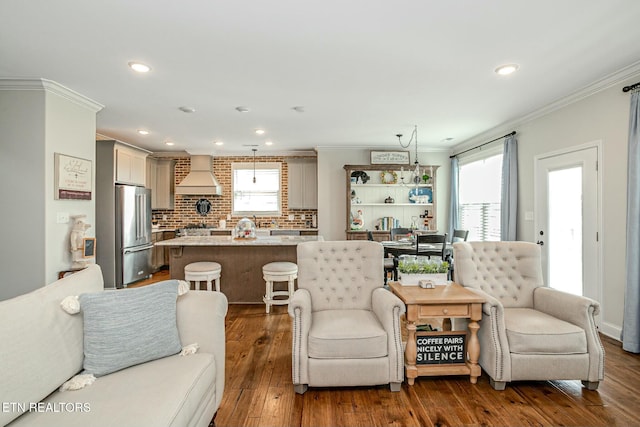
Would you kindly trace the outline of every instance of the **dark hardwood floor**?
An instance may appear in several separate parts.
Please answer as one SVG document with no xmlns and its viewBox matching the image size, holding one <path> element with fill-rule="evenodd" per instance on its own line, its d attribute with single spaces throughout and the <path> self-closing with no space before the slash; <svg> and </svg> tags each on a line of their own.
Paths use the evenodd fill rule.
<svg viewBox="0 0 640 427">
<path fill-rule="evenodd" d="M 508 384 L 506 390 L 500 392 L 492 389 L 485 373 L 474 386 L 467 377 L 419 377 L 413 387 L 404 382 L 400 392 L 392 393 L 388 386 L 341 388 L 311 388 L 303 395 L 295 395 L 291 381 L 291 322 L 284 306 L 274 306 L 268 316 L 263 305 L 230 305 L 226 321 L 226 383 L 222 402 L 215 419 L 215 426 L 422 426 L 640 426 L 640 356 L 623 351 L 619 342 L 603 336 L 602 340 L 606 352 L 605 379 L 596 391 L 588 391 L 577 381 L 521 382 Z"/>
</svg>

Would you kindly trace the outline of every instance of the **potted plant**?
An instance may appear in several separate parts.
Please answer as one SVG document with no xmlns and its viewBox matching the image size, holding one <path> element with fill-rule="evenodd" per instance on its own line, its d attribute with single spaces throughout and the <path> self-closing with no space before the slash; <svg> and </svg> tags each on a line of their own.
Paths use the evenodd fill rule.
<svg viewBox="0 0 640 427">
<path fill-rule="evenodd" d="M 432 260 L 425 256 L 405 255 L 399 256 L 398 269 L 398 280 L 402 285 L 413 286 L 419 285 L 420 281 L 424 281 L 423 284 L 427 287 L 432 287 L 433 285 L 446 284 L 449 267 L 449 262 L 438 260 Z"/>
</svg>

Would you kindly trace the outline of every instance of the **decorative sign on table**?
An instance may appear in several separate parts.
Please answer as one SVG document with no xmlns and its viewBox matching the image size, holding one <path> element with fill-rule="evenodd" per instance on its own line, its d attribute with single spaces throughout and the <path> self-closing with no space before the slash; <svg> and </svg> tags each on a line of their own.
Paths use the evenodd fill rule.
<svg viewBox="0 0 640 427">
<path fill-rule="evenodd" d="M 466 363 L 466 331 L 447 331 L 445 332 L 439 332 L 417 333 L 416 340 L 416 345 L 417 349 L 416 356 L 416 361 L 417 365 L 460 364 Z"/>
<path fill-rule="evenodd" d="M 409 151 L 382 151 L 370 150 L 370 165 L 383 164 L 409 164 L 410 160 Z"/>
<path fill-rule="evenodd" d="M 54 165 L 55 177 L 54 186 L 55 192 L 54 199 L 79 200 L 91 200 L 92 182 L 92 164 L 91 160 L 74 157 L 58 153 L 54 153 Z"/>
</svg>

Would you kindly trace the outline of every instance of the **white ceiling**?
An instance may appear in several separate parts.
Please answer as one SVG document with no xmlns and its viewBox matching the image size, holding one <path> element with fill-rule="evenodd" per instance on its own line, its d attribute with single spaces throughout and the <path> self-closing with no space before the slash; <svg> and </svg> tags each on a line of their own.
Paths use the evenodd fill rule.
<svg viewBox="0 0 640 427">
<path fill-rule="evenodd" d="M 221 154 L 237 151 L 251 153 L 249 145 L 258 144 L 258 153 L 326 147 L 399 148 L 395 134 L 403 132 L 405 142 L 417 124 L 421 150 L 451 146 L 532 112 L 640 60 L 640 0 L 250 0 L 239 1 L 193 0 L 168 1 L 162 0 L 0 0 L 0 77 L 43 78 L 52 80 L 105 106 L 97 115 L 97 132 L 150 150 Z M 496 75 L 494 69 L 503 63 L 518 63 L 521 70 L 507 78 Z M 145 76 L 132 72 L 126 64 L 130 61 L 141 61 L 153 67 Z M 196 112 L 188 115 L 178 109 L 182 106 L 194 107 Z M 149 136 L 138 136 L 136 129 L 149 129 Z M 237 113 L 236 106 L 247 106 L 251 112 Z M 267 130 L 264 136 L 254 134 L 256 127 Z M 222 149 L 213 145 L 214 140 L 225 141 Z M 291 109 L 303 105 L 303 114 Z M 273 147 L 262 145 L 272 139 Z M 171 148 L 164 141 L 176 142 Z"/>
</svg>

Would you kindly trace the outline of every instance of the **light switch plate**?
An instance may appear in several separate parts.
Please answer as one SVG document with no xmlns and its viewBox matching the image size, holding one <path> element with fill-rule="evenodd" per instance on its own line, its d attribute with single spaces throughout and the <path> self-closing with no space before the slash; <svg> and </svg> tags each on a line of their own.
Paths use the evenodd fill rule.
<svg viewBox="0 0 640 427">
<path fill-rule="evenodd" d="M 69 223 L 69 213 L 67 212 L 59 212 L 58 211 L 56 220 L 58 224 L 62 224 Z"/>
<path fill-rule="evenodd" d="M 525 214 L 525 220 L 529 221 L 533 221 L 534 219 L 534 212 L 532 211 L 526 211 Z"/>
<path fill-rule="evenodd" d="M 305 214 L 301 214 L 300 217 L 301 220 L 305 220 L 306 216 L 305 218 Z"/>
<path fill-rule="evenodd" d="M 288 220 L 290 221 L 294 221 L 295 219 L 295 214 L 289 214 L 288 216 Z"/>
</svg>

